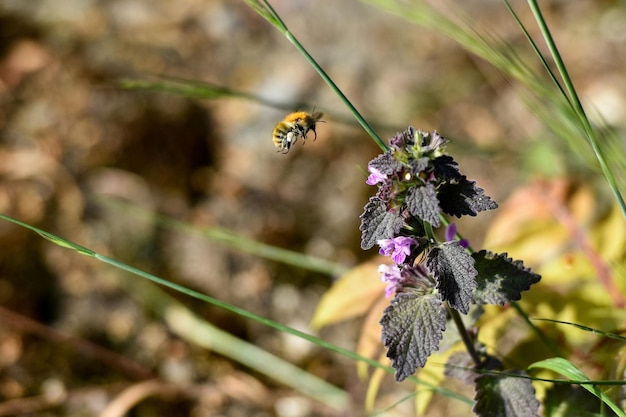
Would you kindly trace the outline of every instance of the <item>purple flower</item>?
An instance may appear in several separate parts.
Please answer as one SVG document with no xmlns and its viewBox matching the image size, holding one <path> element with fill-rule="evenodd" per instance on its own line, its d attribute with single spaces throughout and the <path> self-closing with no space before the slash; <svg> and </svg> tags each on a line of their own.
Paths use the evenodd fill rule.
<svg viewBox="0 0 626 417">
<path fill-rule="evenodd" d="M 451 223 L 446 227 L 445 232 L 445 240 L 447 241 L 451 241 L 455 239 L 457 228 L 455 223 Z"/>
<path fill-rule="evenodd" d="M 387 298 L 391 296 L 396 286 L 402 278 L 400 269 L 399 269 L 398 265 L 389 265 L 381 264 L 378 269 L 378 272 L 381 273 L 381 281 L 389 283 L 385 289 L 385 295 Z"/>
<path fill-rule="evenodd" d="M 375 185 L 380 182 L 384 182 L 387 178 L 385 174 L 384 174 L 376 168 L 374 167 L 368 166 L 368 171 L 369 169 L 370 174 L 366 182 L 366 184 L 371 185 Z"/>
<path fill-rule="evenodd" d="M 454 241 L 456 236 L 457 229 L 455 223 L 451 223 L 446 227 L 445 232 L 445 240 L 448 241 Z M 469 246 L 469 242 L 465 239 L 460 239 L 459 243 L 463 248 L 467 248 Z"/>
<path fill-rule="evenodd" d="M 402 267 L 396 264 L 392 265 L 386 265 L 384 264 L 379 266 L 378 271 L 381 275 L 381 281 L 389 283 L 385 290 L 385 296 L 389 297 L 394 293 L 399 293 L 409 291 L 417 291 L 424 294 L 431 293 L 435 286 L 435 281 L 423 264 L 412 266 L 403 265 Z"/>
<path fill-rule="evenodd" d="M 415 243 L 414 239 L 410 237 L 400 236 L 390 239 L 386 239 L 378 240 L 377 242 L 380 247 L 379 253 L 382 255 L 387 256 L 391 255 L 392 259 L 398 264 L 403 263 L 406 258 L 411 252 L 410 246 Z"/>
<path fill-rule="evenodd" d="M 422 148 L 422 152 L 427 152 L 440 150 L 448 141 L 444 137 L 440 136 L 436 130 L 431 133 L 424 133 L 423 135 Z"/>
<path fill-rule="evenodd" d="M 411 126 L 409 126 L 408 129 L 403 132 L 399 133 L 393 138 L 390 139 L 390 145 L 394 148 L 404 150 L 408 146 L 412 146 L 415 142 L 415 136 L 416 130 Z"/>
</svg>

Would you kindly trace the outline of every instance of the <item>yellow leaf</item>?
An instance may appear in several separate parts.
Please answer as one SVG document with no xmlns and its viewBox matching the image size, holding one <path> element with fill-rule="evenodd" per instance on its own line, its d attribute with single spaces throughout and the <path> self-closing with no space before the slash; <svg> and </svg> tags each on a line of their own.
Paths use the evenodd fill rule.
<svg viewBox="0 0 626 417">
<path fill-rule="evenodd" d="M 607 216 L 599 221 L 594 230 L 594 237 L 597 242 L 597 251 L 602 254 L 605 259 L 615 262 L 624 262 L 626 255 L 626 223 L 616 202 Z"/>
<path fill-rule="evenodd" d="M 429 358 L 424 368 L 418 371 L 417 375 L 419 379 L 436 387 L 439 387 L 446 378 L 444 373 L 445 369 L 444 365 L 448 360 L 450 356 L 453 352 L 458 351 L 458 349 L 449 349 L 443 352 L 434 352 Z M 425 415 L 434 395 L 433 389 L 422 387 L 418 385 L 415 399 L 416 413 L 419 417 Z"/>
<path fill-rule="evenodd" d="M 311 327 L 317 330 L 324 326 L 365 314 L 376 300 L 380 298 L 387 284 L 381 282 L 378 267 L 384 258 L 378 256 L 375 260 L 366 262 L 355 267 L 339 278 L 324 295 L 317 307 L 311 322 Z"/>
<path fill-rule="evenodd" d="M 380 297 L 368 313 L 363 324 L 360 336 L 357 345 L 356 352 L 361 355 L 370 358 L 376 357 L 382 349 L 381 334 L 381 327 L 379 322 L 384 310 L 389 304 L 389 300 L 385 298 L 380 293 Z M 358 362 L 357 367 L 359 377 L 365 379 L 367 376 L 367 372 L 369 365 L 364 362 Z"/>
<path fill-rule="evenodd" d="M 383 369 L 377 368 L 373 373 L 368 383 L 365 401 L 365 409 L 370 413 L 374 411 L 376 399 L 383 379 L 387 374 Z"/>
<path fill-rule="evenodd" d="M 559 292 L 564 295 L 585 285 L 588 292 L 586 297 L 604 298 L 596 303 L 620 307 L 626 304 L 623 292 L 625 286 L 623 276 L 626 260 L 626 225 L 616 203 L 612 207 L 605 205 L 592 188 L 563 180 L 547 181 L 536 181 L 515 191 L 507 202 L 503 204 L 486 235 L 484 247 L 495 252 L 506 252 L 515 259 L 522 259 L 526 267 L 531 267 L 542 276 L 541 285 L 533 288 L 535 292 L 542 285 L 559 286 Z"/>
</svg>

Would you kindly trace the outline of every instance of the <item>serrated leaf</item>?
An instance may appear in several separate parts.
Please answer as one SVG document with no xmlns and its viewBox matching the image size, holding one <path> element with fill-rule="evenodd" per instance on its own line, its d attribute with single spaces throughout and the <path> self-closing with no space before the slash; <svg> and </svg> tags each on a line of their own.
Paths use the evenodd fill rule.
<svg viewBox="0 0 626 417">
<path fill-rule="evenodd" d="M 476 388 L 475 404 L 473 410 L 479 417 L 526 417 L 539 416 L 538 412 L 540 404 L 535 397 L 535 393 L 530 380 L 508 376 L 483 375 L 476 379 L 475 390 Z M 522 374 L 519 370 L 517 373 Z"/>
<path fill-rule="evenodd" d="M 380 322 L 382 326 L 382 339 L 384 346 L 388 349 L 387 355 L 392 361 L 392 367 L 396 370 L 395 377 L 398 383 L 414 373 L 418 367 L 423 367 L 429 355 L 437 349 L 446 325 L 446 311 L 442 304 L 441 299 L 437 294 L 420 295 L 415 293 L 408 292 L 397 294 L 386 309 Z"/>
<path fill-rule="evenodd" d="M 570 380 L 577 381 L 589 381 L 589 378 L 580 370 L 576 366 L 566 359 L 558 357 L 554 357 L 534 363 L 527 368 L 530 369 L 548 369 L 565 376 Z M 614 411 L 618 416 L 622 417 L 626 416 L 626 413 L 617 405 L 602 391 L 597 386 L 590 384 L 581 384 L 582 387 L 596 396 Z"/>
<path fill-rule="evenodd" d="M 423 220 L 428 222 L 435 227 L 440 227 L 440 221 L 439 217 L 441 209 L 440 209 L 434 185 L 428 182 L 425 186 L 414 186 L 408 190 L 406 198 L 406 204 L 408 209 L 411 214 Z"/>
<path fill-rule="evenodd" d="M 372 248 L 378 240 L 392 238 L 397 235 L 403 224 L 403 218 L 399 212 L 387 211 L 385 202 L 376 197 L 371 197 L 368 203 L 366 204 L 364 213 L 361 216 L 361 221 L 360 230 L 362 231 L 361 248 L 365 250 Z"/>
<path fill-rule="evenodd" d="M 403 167 L 402 163 L 397 160 L 390 152 L 387 152 L 378 156 L 368 163 L 368 166 L 375 168 L 383 174 L 387 175 L 391 175 L 401 170 Z"/>
<path fill-rule="evenodd" d="M 445 376 L 455 378 L 468 385 L 473 384 L 479 375 L 473 371 L 475 365 L 471 357 L 467 351 L 458 351 L 451 355 L 445 365 Z"/>
<path fill-rule="evenodd" d="M 486 250 L 482 250 L 473 254 L 472 257 L 475 261 L 474 266 L 478 273 L 476 278 L 477 286 L 473 294 L 474 303 L 485 304 L 498 304 L 502 305 L 508 302 L 521 299 L 521 292 L 529 289 L 532 284 L 536 283 L 541 279 L 540 275 L 534 273 L 529 269 L 524 267 L 522 261 L 512 259 L 507 257 L 507 253 L 499 254 L 495 254 Z"/>
<path fill-rule="evenodd" d="M 371 307 L 378 299 L 383 297 L 384 291 L 387 284 L 382 282 L 378 270 L 379 265 L 385 260 L 381 257 L 375 260 L 363 263 L 351 269 L 337 279 L 332 285 L 329 290 L 325 292 L 317 306 L 310 325 L 313 329 L 318 330 L 324 326 L 362 315 L 369 311 Z"/>
<path fill-rule="evenodd" d="M 437 281 L 437 288 L 440 292 L 444 301 L 448 301 L 451 307 L 465 314 L 469 311 L 470 302 L 472 301 L 472 293 L 476 287 L 476 279 L 477 272 L 474 266 L 474 260 L 460 244 L 457 240 L 452 242 L 446 242 L 432 249 L 429 253 L 427 258 L 426 265 L 429 270 L 435 277 Z"/>
<path fill-rule="evenodd" d="M 463 176 L 458 169 L 458 164 L 451 156 L 447 155 L 441 155 L 433 160 L 432 163 L 434 169 L 434 173 L 436 178 L 445 179 L 449 181 L 454 180 L 461 180 Z"/>
<path fill-rule="evenodd" d="M 497 203 L 484 194 L 484 190 L 476 186 L 474 181 L 468 181 L 464 175 L 460 180 L 452 182 L 445 183 L 440 186 L 438 192 L 439 203 L 443 212 L 447 214 L 459 217 L 466 215 L 476 216 L 477 212 L 494 209 L 498 207 Z"/>
<path fill-rule="evenodd" d="M 451 355 L 445 365 L 445 375 L 449 377 L 453 377 L 469 385 L 473 385 L 480 375 L 475 370 L 477 365 L 471 355 L 465 350 Z M 475 348 L 477 352 L 483 352 L 483 353 L 479 353 L 481 362 L 480 367 L 481 371 L 486 371 L 503 370 L 503 363 L 496 357 L 484 353 L 484 349 L 484 345 L 478 342 L 475 342 Z"/>
</svg>

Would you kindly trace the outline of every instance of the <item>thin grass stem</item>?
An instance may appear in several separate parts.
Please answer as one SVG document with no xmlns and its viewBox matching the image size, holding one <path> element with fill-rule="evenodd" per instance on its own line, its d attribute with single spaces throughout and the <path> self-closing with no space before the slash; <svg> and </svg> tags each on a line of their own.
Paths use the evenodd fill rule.
<svg viewBox="0 0 626 417">
<path fill-rule="evenodd" d="M 528 4 L 531 9 L 560 74 L 569 95 L 569 101 L 578 117 L 579 121 L 587 136 L 587 140 L 594 152 L 604 175 L 625 218 L 626 218 L 626 203 L 620 191 L 614 176 L 606 160 L 603 152 L 598 143 L 598 138 L 587 117 L 572 82 L 555 42 L 547 25 L 536 0 L 528 0 Z"/>
<path fill-rule="evenodd" d="M 378 146 L 385 152 L 388 148 L 385 143 L 340 89 L 298 40 L 293 33 L 291 33 L 286 25 L 270 4 L 268 0 L 259 0 L 263 3 L 261 4 L 252 0 L 244 0 L 262 16 L 280 30 L 286 37 L 306 59 L 320 76 L 340 99 L 346 106 L 360 125 Z"/>
<path fill-rule="evenodd" d="M 22 222 L 4 214 L 0 214 L 0 218 L 14 224 L 32 231 L 59 246 L 93 258 L 117 268 L 138 276 L 191 297 L 216 306 L 225 310 L 262 324 L 279 331 L 290 334 L 308 341 L 320 347 L 354 360 L 363 362 L 375 368 L 379 368 L 390 374 L 394 372 L 393 368 L 385 365 L 373 359 L 368 358 L 317 337 L 269 319 L 215 298 L 151 274 L 142 270 L 96 252 L 90 249 L 31 225 Z M 406 379 L 424 386 L 440 394 L 467 404 L 473 404 L 472 400 L 462 395 L 411 376 Z"/>
<path fill-rule="evenodd" d="M 349 268 L 336 262 L 277 247 L 242 236 L 233 230 L 211 227 L 200 228 L 196 225 L 192 225 L 161 214 L 156 214 L 149 210 L 115 198 L 102 196 L 97 197 L 97 201 L 104 206 L 119 211 L 124 210 L 125 213 L 144 219 L 149 217 L 154 219 L 159 225 L 190 235 L 197 235 L 226 247 L 245 253 L 262 258 L 335 277 L 344 274 Z"/>
</svg>

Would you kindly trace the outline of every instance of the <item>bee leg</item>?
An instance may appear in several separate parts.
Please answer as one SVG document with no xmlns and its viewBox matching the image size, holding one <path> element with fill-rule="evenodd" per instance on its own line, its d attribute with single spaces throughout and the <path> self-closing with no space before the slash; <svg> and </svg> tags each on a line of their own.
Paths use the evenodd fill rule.
<svg viewBox="0 0 626 417">
<path fill-rule="evenodd" d="M 293 132 L 289 132 L 287 136 L 288 147 L 295 145 L 298 139 L 298 133 Z"/>
</svg>

